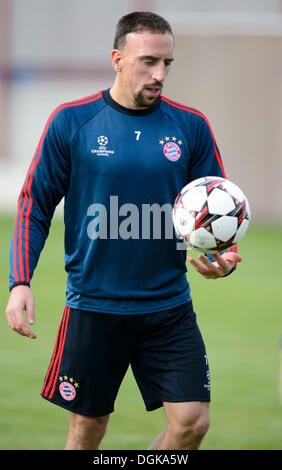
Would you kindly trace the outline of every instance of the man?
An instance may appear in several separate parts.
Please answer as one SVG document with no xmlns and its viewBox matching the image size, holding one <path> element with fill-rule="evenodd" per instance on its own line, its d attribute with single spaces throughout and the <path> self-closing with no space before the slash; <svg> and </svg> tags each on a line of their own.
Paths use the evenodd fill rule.
<svg viewBox="0 0 282 470">
<path fill-rule="evenodd" d="M 22 335 L 36 338 L 30 327 L 34 322 L 34 298 L 30 288 L 30 281 L 46 239 L 56 205 L 65 197 L 65 261 L 68 274 L 65 306 L 53 354 L 43 383 L 42 397 L 70 411 L 70 424 L 66 449 L 97 449 L 104 435 L 119 387 L 130 363 L 148 411 L 163 406 L 169 423 L 151 445 L 149 449 L 198 449 L 209 425 L 209 373 L 205 347 L 196 322 L 186 275 L 186 252 L 176 249 L 176 237 L 170 235 L 161 220 L 157 229 L 149 225 L 148 209 L 171 207 L 181 188 L 191 180 L 207 175 L 224 176 L 222 161 L 207 119 L 198 111 L 171 101 L 160 94 L 173 59 L 174 40 L 170 25 L 162 18 L 152 13 L 136 12 L 122 17 L 117 26 L 112 59 L 116 77 L 112 88 L 83 99 L 61 105 L 51 114 L 37 148 L 21 192 L 11 249 L 10 296 L 6 312 L 9 326 Z M 188 261 L 206 278 L 218 278 L 230 274 L 241 258 L 234 250 L 210 258 L 200 255 L 198 261 L 189 257 Z"/>
</svg>

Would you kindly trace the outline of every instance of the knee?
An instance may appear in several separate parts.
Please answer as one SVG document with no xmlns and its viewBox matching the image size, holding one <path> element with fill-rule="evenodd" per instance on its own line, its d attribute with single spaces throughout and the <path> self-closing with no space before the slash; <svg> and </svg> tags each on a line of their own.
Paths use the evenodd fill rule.
<svg viewBox="0 0 282 470">
<path fill-rule="evenodd" d="M 183 415 L 177 419 L 177 420 L 170 424 L 172 431 L 176 440 L 182 448 L 184 448 L 191 443 L 197 448 L 206 434 L 209 428 L 210 423 L 209 414 L 207 409 L 202 409 L 198 413 Z"/>
<path fill-rule="evenodd" d="M 188 425 L 187 427 L 189 431 L 189 424 L 190 426 L 190 430 L 193 436 L 200 441 L 201 441 L 208 431 L 210 423 L 209 414 L 205 412 L 200 414 L 199 415 L 195 420 L 190 423 L 188 421 Z"/>
<path fill-rule="evenodd" d="M 96 417 L 92 417 L 78 414 L 74 413 L 71 413 L 70 418 L 70 428 L 75 434 L 83 436 L 84 435 L 94 435 L 102 439 L 106 431 L 107 426 L 109 418 L 109 416 Z"/>
</svg>

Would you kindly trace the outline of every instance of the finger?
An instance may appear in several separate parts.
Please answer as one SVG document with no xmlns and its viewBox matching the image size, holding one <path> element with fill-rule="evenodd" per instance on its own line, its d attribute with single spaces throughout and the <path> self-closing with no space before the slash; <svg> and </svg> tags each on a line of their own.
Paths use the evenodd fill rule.
<svg viewBox="0 0 282 470">
<path fill-rule="evenodd" d="M 36 339 L 36 335 L 27 327 L 27 324 L 25 327 L 19 330 L 18 331 L 19 334 L 23 336 L 28 337 L 32 339 Z"/>
<path fill-rule="evenodd" d="M 227 261 L 231 262 L 238 263 L 242 261 L 242 257 L 239 254 L 231 252 L 226 252 L 222 254 L 222 257 Z"/>
<path fill-rule="evenodd" d="M 220 265 L 215 261 L 216 262 L 211 262 L 206 256 L 202 255 L 201 255 L 197 257 L 199 258 L 199 260 L 205 265 L 206 269 L 206 277 L 210 279 L 215 279 L 219 277 L 221 277 L 230 271 L 227 265 L 226 268 Z"/>
<path fill-rule="evenodd" d="M 12 320 L 12 329 L 23 336 L 26 336 L 35 340 L 36 336 L 32 331 L 27 324 L 25 320 L 22 312 L 19 313 L 14 313 L 14 315 L 10 317 Z"/>
<path fill-rule="evenodd" d="M 29 327 L 25 320 L 23 318 L 20 325 L 20 334 L 24 334 L 23 335 L 33 339 L 37 338 L 36 337 L 36 336 L 33 332 Z"/>
<path fill-rule="evenodd" d="M 236 264 L 242 261 L 242 257 L 236 253 L 230 252 L 225 252 L 220 255 L 219 253 L 212 253 L 212 255 L 210 255 L 214 257 L 216 263 L 220 264 L 223 267 L 224 271 L 224 275 L 228 274 L 235 266 L 236 268 Z"/>
<path fill-rule="evenodd" d="M 23 336 L 30 337 L 28 338 L 35 339 L 36 337 L 36 336 L 28 326 L 25 322 L 17 331 L 17 332 Z"/>
<path fill-rule="evenodd" d="M 201 275 L 208 279 L 216 279 L 225 275 L 228 274 L 231 269 L 231 268 L 230 264 L 224 262 L 224 260 L 221 260 L 221 266 L 217 261 L 211 262 L 206 256 L 202 255 L 199 255 L 198 258 L 203 264 L 201 264 L 194 260 L 193 258 L 189 257 L 190 262 Z"/>
<path fill-rule="evenodd" d="M 230 269 L 230 261 L 227 262 L 225 258 L 220 255 L 218 254 L 220 253 L 213 253 L 212 256 L 214 259 L 218 264 L 220 266 L 224 269 L 224 271 L 228 272 Z M 233 260 L 232 261 L 233 263 Z"/>
<path fill-rule="evenodd" d="M 202 273 L 205 271 L 204 267 L 193 258 L 191 257 L 187 257 L 188 262 L 199 272 Z"/>
<path fill-rule="evenodd" d="M 34 332 L 33 332 L 26 324 L 23 332 L 24 336 L 26 336 L 32 339 L 36 339 L 36 336 Z"/>
<path fill-rule="evenodd" d="M 211 262 L 207 257 L 203 255 L 199 255 L 198 258 L 208 269 L 209 271 L 214 272 L 219 272 L 218 265 L 220 263 Z"/>
<path fill-rule="evenodd" d="M 193 258 L 192 257 L 188 257 L 187 259 L 190 263 L 196 270 L 199 273 L 206 278 L 209 278 L 214 276 L 214 273 L 211 273 L 210 270 L 206 269 L 208 268 L 202 264 L 198 262 Z"/>
</svg>

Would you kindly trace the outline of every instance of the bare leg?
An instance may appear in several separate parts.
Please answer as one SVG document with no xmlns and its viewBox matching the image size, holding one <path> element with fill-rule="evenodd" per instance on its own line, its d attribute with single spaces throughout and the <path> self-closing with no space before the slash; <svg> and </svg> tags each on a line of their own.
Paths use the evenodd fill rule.
<svg viewBox="0 0 282 470">
<path fill-rule="evenodd" d="M 190 402 L 172 403 L 164 402 L 164 406 L 168 421 L 168 426 L 158 435 L 149 448 L 149 449 L 184 450 L 198 449 L 209 427 L 209 404 L 205 402 Z"/>
<path fill-rule="evenodd" d="M 163 440 L 166 433 L 167 433 L 168 427 L 166 427 L 154 440 L 151 444 L 148 449 L 151 450 L 158 449 L 162 448 L 160 446 Z"/>
<path fill-rule="evenodd" d="M 104 436 L 109 418 L 109 415 L 104 416 L 100 417 L 91 417 L 70 412 L 70 416 L 69 431 L 67 440 L 65 450 L 97 450 Z"/>
</svg>

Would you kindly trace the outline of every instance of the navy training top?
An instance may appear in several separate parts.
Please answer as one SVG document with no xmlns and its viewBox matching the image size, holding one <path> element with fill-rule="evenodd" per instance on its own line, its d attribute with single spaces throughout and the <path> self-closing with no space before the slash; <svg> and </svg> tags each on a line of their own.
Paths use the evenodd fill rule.
<svg viewBox="0 0 282 470">
<path fill-rule="evenodd" d="M 64 198 L 65 246 L 65 268 L 68 273 L 66 291 L 66 305 L 75 308 L 113 314 L 133 314 L 154 312 L 178 306 L 190 300 L 190 289 L 186 274 L 186 252 L 177 248 L 178 240 L 173 229 L 171 212 L 175 198 L 184 186 L 194 179 L 204 176 L 225 176 L 222 160 L 212 131 L 207 118 L 198 110 L 182 105 L 162 96 L 149 108 L 142 110 L 127 109 L 113 100 L 110 95 L 110 90 L 104 90 L 94 95 L 58 106 L 49 117 L 38 145 L 19 196 L 17 213 L 10 251 L 10 266 L 9 289 L 20 284 L 29 285 L 49 231 L 53 214 L 58 203 Z"/>
</svg>

